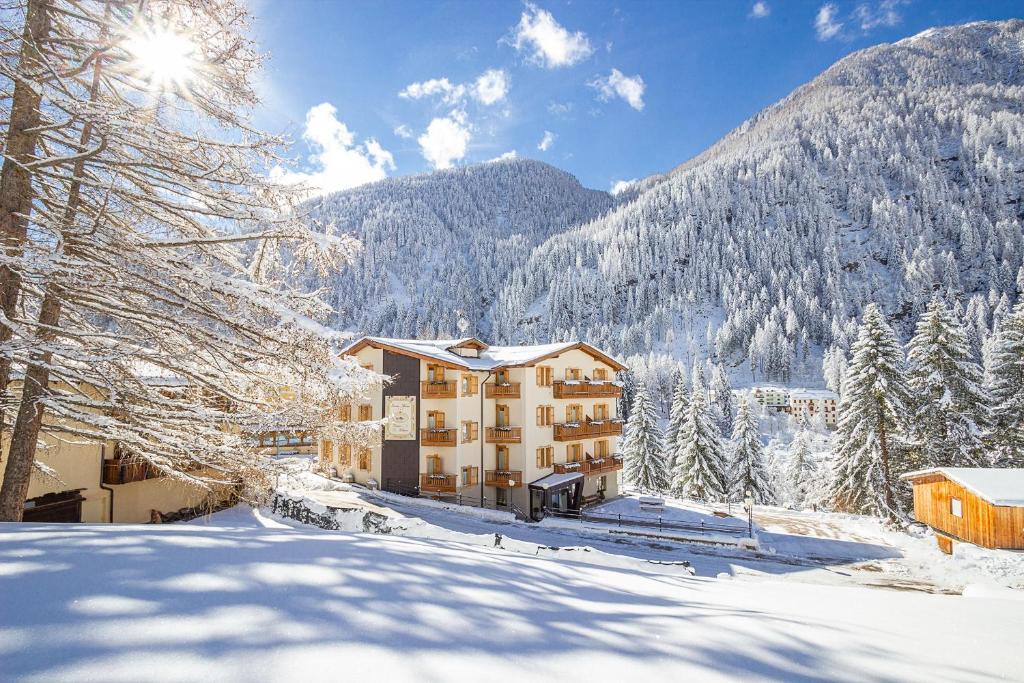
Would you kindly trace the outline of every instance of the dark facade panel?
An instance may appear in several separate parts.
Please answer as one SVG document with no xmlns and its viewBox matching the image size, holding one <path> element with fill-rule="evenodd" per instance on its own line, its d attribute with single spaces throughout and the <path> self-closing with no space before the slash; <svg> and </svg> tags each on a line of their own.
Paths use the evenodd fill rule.
<svg viewBox="0 0 1024 683">
<path fill-rule="evenodd" d="M 419 392 L 420 360 L 383 350 L 383 374 L 392 376 L 392 382 L 383 388 L 381 414 L 384 414 L 387 396 L 416 396 L 415 425 L 416 438 L 412 440 L 383 440 L 381 452 L 381 480 L 380 484 L 383 489 L 403 493 L 419 485 Z"/>
</svg>

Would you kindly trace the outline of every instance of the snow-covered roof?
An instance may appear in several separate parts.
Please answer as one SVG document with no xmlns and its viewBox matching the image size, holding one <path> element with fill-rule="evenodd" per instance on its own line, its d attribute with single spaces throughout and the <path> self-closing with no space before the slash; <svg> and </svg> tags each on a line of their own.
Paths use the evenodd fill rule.
<svg viewBox="0 0 1024 683">
<path fill-rule="evenodd" d="M 578 480 L 584 479 L 584 475 L 579 472 L 567 472 L 565 473 L 554 473 L 541 478 L 529 484 L 530 488 L 539 488 L 545 490 Z"/>
<path fill-rule="evenodd" d="M 832 391 L 823 389 L 792 389 L 790 392 L 790 399 L 809 399 L 828 400 L 826 399 L 838 400 L 838 394 Z"/>
<path fill-rule="evenodd" d="M 479 357 L 464 356 L 450 350 L 468 342 L 480 342 L 474 338 L 438 340 L 405 339 L 367 336 L 359 339 L 343 349 L 342 353 L 354 353 L 367 345 L 379 348 L 387 347 L 393 350 L 440 361 L 453 366 L 474 370 L 491 370 L 504 367 L 527 365 L 575 348 L 580 348 L 591 355 L 608 363 L 618 370 L 625 369 L 622 364 L 589 344 L 576 341 L 537 345 L 505 346 L 486 346 L 480 350 Z"/>
<path fill-rule="evenodd" d="M 939 474 L 970 490 L 983 499 L 994 505 L 1020 507 L 1024 506 L 1024 468 L 973 468 L 939 467 L 912 472 L 902 475 L 902 479 L 911 481 L 930 475 Z"/>
</svg>

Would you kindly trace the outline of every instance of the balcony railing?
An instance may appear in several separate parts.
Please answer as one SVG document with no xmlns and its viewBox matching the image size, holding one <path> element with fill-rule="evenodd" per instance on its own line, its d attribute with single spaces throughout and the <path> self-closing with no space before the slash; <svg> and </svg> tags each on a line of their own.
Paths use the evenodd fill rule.
<svg viewBox="0 0 1024 683">
<path fill-rule="evenodd" d="M 621 455 L 610 455 L 605 457 L 595 458 L 587 457 L 586 459 L 579 461 L 560 463 L 555 463 L 553 467 L 556 474 L 575 473 L 580 473 L 588 475 L 600 474 L 622 469 L 623 465 L 623 459 Z"/>
<path fill-rule="evenodd" d="M 562 398 L 619 398 L 622 394 L 622 387 L 607 381 L 575 380 L 555 381 L 553 385 L 553 397 L 557 399 Z"/>
<path fill-rule="evenodd" d="M 456 491 L 458 477 L 454 474 L 420 474 L 420 490 L 425 491 L 443 493 L 455 493 Z"/>
<path fill-rule="evenodd" d="M 441 399 L 456 398 L 457 394 L 457 383 L 454 381 L 423 381 L 421 384 L 421 397 L 424 399 Z"/>
<path fill-rule="evenodd" d="M 485 486 L 506 487 L 513 488 L 522 486 L 522 471 L 500 470 L 487 470 L 485 473 Z"/>
<path fill-rule="evenodd" d="M 457 429 L 430 428 L 421 429 L 421 444 L 428 446 L 455 446 L 457 443 Z"/>
<path fill-rule="evenodd" d="M 516 444 L 521 443 L 522 435 L 522 427 L 507 427 L 488 427 L 486 430 L 486 442 L 500 444 Z"/>
<path fill-rule="evenodd" d="M 491 399 L 502 398 L 511 398 L 516 399 L 520 398 L 521 393 L 520 388 L 520 383 L 505 383 L 504 384 L 490 383 L 485 383 L 485 398 Z"/>
<path fill-rule="evenodd" d="M 164 476 L 160 471 L 146 463 L 119 459 L 105 459 L 103 465 L 103 484 L 108 485 L 120 485 Z"/>
<path fill-rule="evenodd" d="M 606 436 L 622 435 L 623 424 L 621 420 L 615 419 L 607 420 L 573 423 L 554 424 L 553 437 L 555 441 L 567 441 Z"/>
<path fill-rule="evenodd" d="M 576 473 L 589 474 L 590 472 L 590 466 L 588 461 L 573 461 L 575 462 L 554 463 L 553 468 L 556 474 Z"/>
</svg>

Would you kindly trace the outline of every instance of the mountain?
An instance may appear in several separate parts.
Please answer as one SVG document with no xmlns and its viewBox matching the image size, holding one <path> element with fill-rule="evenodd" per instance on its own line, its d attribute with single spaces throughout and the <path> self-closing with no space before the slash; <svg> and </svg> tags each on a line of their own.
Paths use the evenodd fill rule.
<svg viewBox="0 0 1024 683">
<path fill-rule="evenodd" d="M 749 380 L 820 379 L 823 350 L 848 348 L 859 312 L 867 302 L 877 301 L 905 334 L 936 291 L 960 308 L 980 341 L 1024 285 L 1024 60 L 1024 22 L 1016 20 L 933 29 L 909 39 L 857 52 L 750 119 L 699 156 L 664 174 L 646 179 L 617 202 L 606 194 L 584 190 L 571 176 L 534 161 L 503 162 L 378 183 L 323 200 L 321 212 L 365 240 L 368 249 L 354 270 L 333 282 L 340 324 L 382 334 L 456 334 L 460 317 L 474 330 L 503 343 L 584 338 L 626 356 L 666 354 L 681 359 L 712 357 Z"/>
<path fill-rule="evenodd" d="M 584 188 L 572 175 L 541 162 L 529 160 L 506 160 L 409 177 L 388 179 L 320 199 L 309 207 L 311 217 L 357 237 L 364 246 L 354 263 L 327 283 L 328 299 L 335 310 L 334 326 L 368 333 L 407 337 L 428 337 L 460 334 L 460 330 L 483 333 L 498 291 L 508 283 L 511 270 L 525 261 L 535 246 L 575 225 L 586 222 L 610 210 L 615 200 L 607 193 Z"/>
</svg>

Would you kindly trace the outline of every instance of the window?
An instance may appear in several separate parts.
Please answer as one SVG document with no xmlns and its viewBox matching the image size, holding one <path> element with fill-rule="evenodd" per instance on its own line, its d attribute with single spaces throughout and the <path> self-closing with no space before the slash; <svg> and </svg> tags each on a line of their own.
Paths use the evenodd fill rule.
<svg viewBox="0 0 1024 683">
<path fill-rule="evenodd" d="M 554 422 L 554 407 L 541 405 L 536 408 L 537 426 L 551 426 Z"/>
<path fill-rule="evenodd" d="M 338 464 L 344 466 L 351 466 L 352 458 L 352 446 L 349 444 L 340 444 L 338 448 Z"/>
<path fill-rule="evenodd" d="M 582 462 L 582 444 L 567 444 L 567 462 Z"/>
<path fill-rule="evenodd" d="M 372 363 L 364 363 L 360 365 L 362 368 L 371 371 L 375 370 L 374 369 L 374 367 Z"/>
<path fill-rule="evenodd" d="M 477 394 L 479 390 L 479 378 L 473 375 L 463 374 L 461 378 L 462 384 L 462 396 L 473 396 Z"/>
<path fill-rule="evenodd" d="M 566 423 L 577 423 L 581 421 L 583 416 L 583 409 L 581 404 L 570 404 L 566 406 Z"/>
<path fill-rule="evenodd" d="M 504 385 L 509 384 L 509 377 L 508 370 L 504 369 L 496 370 L 495 377 L 495 383 L 498 385 Z"/>
<path fill-rule="evenodd" d="M 372 420 L 372 405 L 364 404 L 359 406 L 358 413 L 359 411 L 359 421 L 368 421 Z"/>
<path fill-rule="evenodd" d="M 603 493 L 607 490 L 607 478 L 605 474 L 599 477 L 597 484 L 597 491 Z"/>
<path fill-rule="evenodd" d="M 952 497 L 950 501 L 951 505 L 951 515 L 962 518 L 962 501 L 958 498 Z"/>
<path fill-rule="evenodd" d="M 441 474 L 443 471 L 441 455 L 436 454 L 426 456 L 427 474 L 431 475 Z"/>
<path fill-rule="evenodd" d="M 499 506 L 504 507 L 508 505 L 508 489 L 499 486 L 496 490 L 496 505 Z"/>
<path fill-rule="evenodd" d="M 478 475 L 479 471 L 479 467 L 469 466 L 463 466 L 461 469 L 461 486 L 471 486 L 479 483 L 479 479 Z"/>
<path fill-rule="evenodd" d="M 595 457 L 599 458 L 603 458 L 609 456 L 609 442 L 606 440 L 599 440 L 595 442 Z"/>
<path fill-rule="evenodd" d="M 352 422 L 352 408 L 350 404 L 342 404 L 339 408 L 338 416 L 340 421 L 345 422 Z"/>
<path fill-rule="evenodd" d="M 441 382 L 445 381 L 445 367 L 433 364 L 427 364 L 427 381 L 432 383 L 435 382 Z"/>
<path fill-rule="evenodd" d="M 581 369 L 577 368 L 567 368 L 565 371 L 565 379 L 571 381 L 578 381 L 582 379 L 582 373 Z"/>
<path fill-rule="evenodd" d="M 507 446 L 501 445 L 496 446 L 496 469 L 500 471 L 509 471 L 509 451 Z"/>
<path fill-rule="evenodd" d="M 548 366 L 536 366 L 536 380 L 538 386 L 551 386 L 553 382 L 553 369 Z"/>
<path fill-rule="evenodd" d="M 358 466 L 360 470 L 371 470 L 371 452 L 369 448 L 363 447 L 359 451 Z"/>
<path fill-rule="evenodd" d="M 548 468 L 552 467 L 553 461 L 553 446 L 544 447 L 538 448 L 536 452 L 536 464 L 538 468 Z"/>
<path fill-rule="evenodd" d="M 608 381 L 608 373 L 606 368 L 595 368 L 593 374 L 594 379 L 598 381 Z"/>
<path fill-rule="evenodd" d="M 445 415 L 443 411 L 431 410 L 433 411 L 428 411 L 427 415 L 428 429 L 445 429 Z"/>
<path fill-rule="evenodd" d="M 594 419 L 600 421 L 609 419 L 610 415 L 609 408 L 608 404 L 604 403 L 600 404 L 594 404 Z"/>
<path fill-rule="evenodd" d="M 504 427 L 509 426 L 509 405 L 499 404 L 496 407 L 496 427 Z"/>
<path fill-rule="evenodd" d="M 321 441 L 321 462 L 332 462 L 334 455 L 334 450 L 332 441 L 328 440 Z"/>
<path fill-rule="evenodd" d="M 463 421 L 461 435 L 462 443 L 470 443 L 478 439 L 478 423 L 470 421 Z"/>
</svg>

